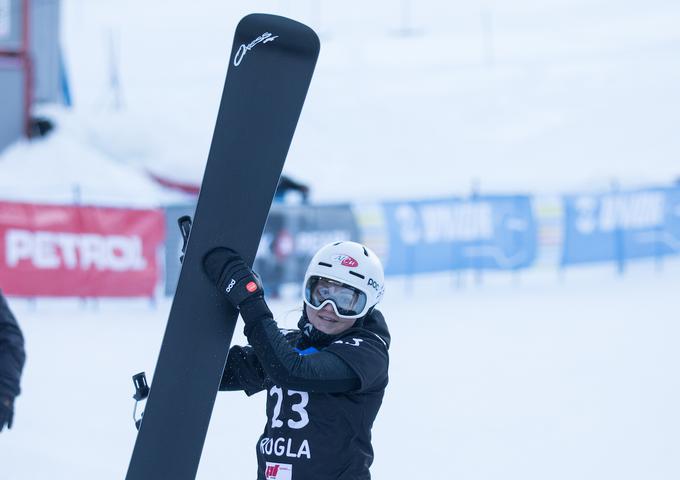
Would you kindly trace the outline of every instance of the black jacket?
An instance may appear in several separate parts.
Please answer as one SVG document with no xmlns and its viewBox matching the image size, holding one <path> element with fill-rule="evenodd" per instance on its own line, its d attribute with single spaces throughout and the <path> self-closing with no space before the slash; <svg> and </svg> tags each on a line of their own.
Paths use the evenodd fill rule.
<svg viewBox="0 0 680 480">
<path fill-rule="evenodd" d="M 388 378 L 388 351 L 390 336 L 382 314 L 375 309 L 356 326 L 334 337 L 312 340 L 300 330 L 282 331 L 275 324 L 264 300 L 242 306 L 241 313 L 246 323 L 245 331 L 250 344 L 244 347 L 234 346 L 230 351 L 220 390 L 243 390 L 249 395 L 267 389 L 267 423 L 256 447 L 259 480 L 274 478 L 293 478 L 297 480 L 365 480 L 370 479 L 369 468 L 373 459 L 371 428 L 381 404 Z"/>
<path fill-rule="evenodd" d="M 20 378 L 25 361 L 24 338 L 15 318 L 0 290 L 0 398 L 15 398 L 20 392 Z"/>
</svg>

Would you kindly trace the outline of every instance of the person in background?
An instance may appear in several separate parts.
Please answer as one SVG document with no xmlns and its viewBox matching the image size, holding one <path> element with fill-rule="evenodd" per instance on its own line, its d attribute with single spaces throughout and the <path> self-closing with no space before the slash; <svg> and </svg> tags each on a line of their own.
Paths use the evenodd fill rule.
<svg viewBox="0 0 680 480">
<path fill-rule="evenodd" d="M 299 192 L 303 204 L 308 203 L 309 190 L 309 186 L 294 180 L 286 175 L 282 175 L 279 180 L 275 194 L 274 199 L 275 202 L 283 202 L 286 194 L 291 191 Z"/>
<path fill-rule="evenodd" d="M 20 379 L 25 361 L 24 340 L 21 330 L 3 295 L 0 290 L 0 432 L 7 426 L 8 430 L 12 427 L 14 412 L 14 399 L 20 394 Z"/>
</svg>

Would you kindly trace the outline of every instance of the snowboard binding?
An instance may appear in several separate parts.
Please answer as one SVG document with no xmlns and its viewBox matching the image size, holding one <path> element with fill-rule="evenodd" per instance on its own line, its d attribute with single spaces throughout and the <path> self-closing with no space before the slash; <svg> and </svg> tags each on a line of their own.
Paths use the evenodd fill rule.
<svg viewBox="0 0 680 480">
<path fill-rule="evenodd" d="M 135 389 L 135 393 L 133 396 L 135 403 L 133 411 L 133 419 L 136 429 L 139 431 L 143 417 L 143 411 L 139 415 L 139 419 L 137 416 L 137 412 L 140 402 L 144 401 L 148 397 L 150 388 L 149 388 L 146 377 L 145 372 L 140 372 L 132 377 L 133 382 Z M 177 221 L 183 241 L 180 257 L 180 263 L 183 261 L 187 246 L 192 224 L 191 216 L 185 215 L 180 217 L 179 217 Z"/>
<path fill-rule="evenodd" d="M 184 215 L 179 217 L 177 221 L 183 240 L 183 244 L 180 256 L 180 263 L 184 262 L 183 261 L 187 246 L 192 224 L 192 218 L 188 215 Z"/>
<path fill-rule="evenodd" d="M 140 372 L 132 377 L 133 382 L 135 389 L 135 393 L 133 396 L 135 403 L 133 413 L 133 420 L 135 424 L 136 429 L 139 431 L 143 417 L 143 412 L 141 412 L 139 418 L 137 418 L 137 410 L 139 403 L 147 398 L 149 394 L 150 389 L 147 383 L 145 372 Z"/>
</svg>

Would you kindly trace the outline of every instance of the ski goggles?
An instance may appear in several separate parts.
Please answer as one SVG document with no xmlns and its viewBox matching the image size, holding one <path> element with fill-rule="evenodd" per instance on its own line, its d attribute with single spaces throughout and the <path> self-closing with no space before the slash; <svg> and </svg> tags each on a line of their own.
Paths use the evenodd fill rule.
<svg viewBox="0 0 680 480">
<path fill-rule="evenodd" d="M 364 316 L 368 310 L 367 305 L 367 295 L 362 291 L 349 285 L 323 277 L 317 276 L 311 276 L 305 285 L 304 298 L 305 303 L 315 310 L 319 310 L 329 303 L 331 304 L 335 312 L 338 317 L 347 319 L 358 318 Z"/>
</svg>

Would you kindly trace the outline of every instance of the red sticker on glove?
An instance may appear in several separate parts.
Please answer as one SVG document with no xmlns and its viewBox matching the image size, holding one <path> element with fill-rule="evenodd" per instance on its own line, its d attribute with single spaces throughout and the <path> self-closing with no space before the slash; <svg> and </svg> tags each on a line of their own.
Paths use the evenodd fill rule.
<svg viewBox="0 0 680 480">
<path fill-rule="evenodd" d="M 255 292 L 258 288 L 257 284 L 253 281 L 250 281 L 246 286 L 247 291 L 251 293 Z"/>
</svg>

